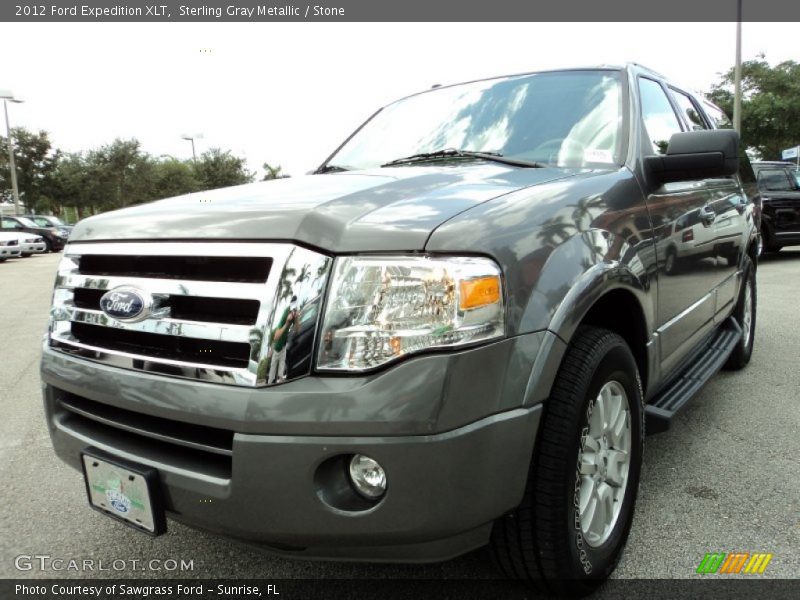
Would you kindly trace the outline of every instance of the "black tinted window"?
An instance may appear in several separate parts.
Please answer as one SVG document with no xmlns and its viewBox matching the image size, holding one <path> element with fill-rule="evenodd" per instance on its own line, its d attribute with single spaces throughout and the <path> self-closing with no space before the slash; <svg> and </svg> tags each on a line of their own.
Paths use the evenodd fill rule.
<svg viewBox="0 0 800 600">
<path fill-rule="evenodd" d="M 640 78 L 639 82 L 642 110 L 642 117 L 647 134 L 656 153 L 665 154 L 672 134 L 680 132 L 681 128 L 679 121 L 663 89 L 660 84 L 650 79 Z"/>
<path fill-rule="evenodd" d="M 765 191 L 789 191 L 793 187 L 784 170 L 764 170 L 758 173 L 758 188 Z"/>
</svg>

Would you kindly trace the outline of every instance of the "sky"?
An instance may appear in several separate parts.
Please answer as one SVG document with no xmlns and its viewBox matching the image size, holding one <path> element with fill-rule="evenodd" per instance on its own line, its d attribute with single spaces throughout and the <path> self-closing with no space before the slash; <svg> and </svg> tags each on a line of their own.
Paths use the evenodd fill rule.
<svg viewBox="0 0 800 600">
<path fill-rule="evenodd" d="M 706 91 L 735 61 L 735 23 L 586 23 L 381 23 L 0 23 L 0 89 L 12 90 L 25 103 L 8 105 L 12 125 L 50 132 L 53 145 L 67 151 L 87 150 L 120 138 L 137 138 L 149 154 L 191 158 L 191 143 L 180 138 L 184 134 L 202 134 L 196 141 L 197 153 L 217 146 L 247 158 L 250 169 L 259 171 L 263 162 L 282 165 L 285 173 L 298 176 L 316 167 L 364 120 L 378 108 L 402 96 L 442 84 L 539 69 L 638 62 L 695 91 Z M 798 58 L 797 23 L 744 23 L 743 28 L 743 60 L 764 52 L 770 64 Z"/>
</svg>

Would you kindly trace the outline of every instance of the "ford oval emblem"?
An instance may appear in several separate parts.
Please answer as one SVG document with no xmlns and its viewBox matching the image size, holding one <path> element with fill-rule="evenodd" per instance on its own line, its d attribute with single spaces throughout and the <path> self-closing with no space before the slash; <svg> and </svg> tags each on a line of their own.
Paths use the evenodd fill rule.
<svg viewBox="0 0 800 600">
<path fill-rule="evenodd" d="M 109 291 L 102 296 L 100 300 L 100 307 L 105 314 L 116 319 L 128 321 L 141 319 L 146 317 L 146 310 L 148 309 L 147 294 L 134 288 L 116 288 Z"/>
</svg>

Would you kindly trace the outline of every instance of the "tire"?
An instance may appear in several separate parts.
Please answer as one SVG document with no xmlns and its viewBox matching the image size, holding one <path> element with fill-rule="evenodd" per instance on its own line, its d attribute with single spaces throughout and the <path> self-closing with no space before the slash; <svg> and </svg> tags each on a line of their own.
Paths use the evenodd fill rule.
<svg viewBox="0 0 800 600">
<path fill-rule="evenodd" d="M 45 253 L 49 253 L 53 252 L 53 247 L 52 243 L 48 238 L 44 238 L 45 246 L 46 246 L 45 251 Z"/>
<path fill-rule="evenodd" d="M 742 278 L 742 284 L 733 316 L 744 332 L 741 339 L 723 367 L 726 370 L 739 370 L 745 367 L 750 361 L 754 344 L 757 310 L 757 293 L 756 270 L 751 258 L 747 256 L 745 260 Z M 750 303 L 746 302 L 748 293 L 750 294 Z M 746 317 L 749 312 L 749 323 Z"/>
<path fill-rule="evenodd" d="M 33 254 L 31 253 L 21 253 L 21 257 L 26 258 L 30 257 Z"/>
<path fill-rule="evenodd" d="M 617 565 L 630 530 L 638 488 L 643 449 L 644 429 L 643 395 L 635 361 L 628 346 L 620 336 L 608 330 L 592 327 L 580 327 L 567 350 L 549 398 L 546 402 L 523 500 L 517 508 L 494 524 L 490 545 L 494 560 L 507 577 L 528 581 L 536 587 L 555 594 L 582 595 L 590 593 L 607 578 Z M 593 534 L 583 530 L 592 522 L 588 517 L 590 503 L 583 502 L 584 482 L 594 476 L 587 474 L 581 477 L 579 458 L 599 458 L 590 452 L 603 412 L 598 392 L 608 386 L 626 396 L 629 411 L 622 416 L 623 430 L 629 433 L 627 477 L 623 485 L 616 486 L 620 508 L 607 524 L 605 537 L 590 539 Z M 588 507 L 581 516 L 580 506 Z M 583 469 L 594 470 L 590 464 Z"/>
</svg>

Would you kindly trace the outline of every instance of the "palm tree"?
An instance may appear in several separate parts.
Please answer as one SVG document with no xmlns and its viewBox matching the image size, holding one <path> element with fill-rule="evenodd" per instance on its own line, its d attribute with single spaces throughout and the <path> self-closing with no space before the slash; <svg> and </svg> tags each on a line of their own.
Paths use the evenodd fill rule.
<svg viewBox="0 0 800 600">
<path fill-rule="evenodd" d="M 299 275 L 297 277 L 295 281 L 298 285 L 299 284 L 306 280 L 310 277 L 310 265 L 308 264 L 304 264 Z"/>
<path fill-rule="evenodd" d="M 264 181 L 282 178 L 285 177 L 282 173 L 282 166 L 278 165 L 274 167 L 269 164 L 265 162 L 263 166 L 265 173 L 263 180 Z"/>
</svg>

